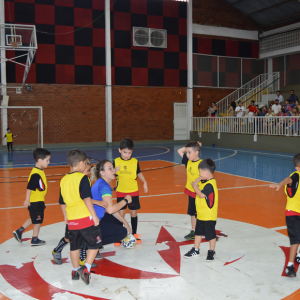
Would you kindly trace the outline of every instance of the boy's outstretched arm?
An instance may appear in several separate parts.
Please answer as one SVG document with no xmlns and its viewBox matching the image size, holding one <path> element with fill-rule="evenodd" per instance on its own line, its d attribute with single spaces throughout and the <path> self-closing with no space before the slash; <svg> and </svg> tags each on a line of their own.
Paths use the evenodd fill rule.
<svg viewBox="0 0 300 300">
<path fill-rule="evenodd" d="M 92 199 L 89 197 L 82 200 L 84 201 L 86 206 L 90 212 L 94 221 L 96 227 L 97 226 L 99 225 L 99 218 L 97 216 L 93 206 Z"/>
<path fill-rule="evenodd" d="M 144 183 L 143 188 L 144 186 L 144 192 L 147 193 L 148 192 L 148 188 L 147 183 L 142 173 L 139 173 L 138 176 L 143 183 Z"/>
<path fill-rule="evenodd" d="M 272 184 L 268 187 L 272 188 L 276 188 L 276 191 L 280 191 L 278 190 L 283 186 L 287 185 L 291 185 L 293 181 L 291 181 L 293 180 L 289 177 L 285 178 L 284 180 L 277 184 Z"/>
<path fill-rule="evenodd" d="M 187 148 L 183 147 L 178 150 L 178 154 L 182 157 L 183 157 L 185 152 L 186 152 L 186 149 Z"/>
</svg>

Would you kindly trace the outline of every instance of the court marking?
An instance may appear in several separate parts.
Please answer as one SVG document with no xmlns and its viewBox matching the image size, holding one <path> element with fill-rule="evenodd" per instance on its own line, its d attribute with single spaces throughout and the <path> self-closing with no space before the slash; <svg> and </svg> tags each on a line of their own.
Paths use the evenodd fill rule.
<svg viewBox="0 0 300 300">
<path fill-rule="evenodd" d="M 235 152 L 231 155 L 223 158 L 216 159 L 213 161 L 218 161 L 232 157 L 236 155 L 238 151 L 236 150 L 231 150 Z"/>
<path fill-rule="evenodd" d="M 285 229 L 288 227 L 286 226 L 279 226 L 281 227 L 268 228 L 271 230 L 276 230 L 274 231 Z"/>
<path fill-rule="evenodd" d="M 218 189 L 218 191 L 223 190 L 237 189 L 246 188 L 258 187 L 269 186 L 269 184 L 264 184 L 266 185 L 257 185 L 236 187 L 222 188 Z M 184 192 L 179 192 L 177 193 L 162 194 L 154 195 L 148 195 L 138 196 L 141 198 L 157 197 L 164 196 L 177 195 L 184 194 Z M 0 210 L 13 209 L 23 208 L 26 206 L 20 206 L 18 207 L 12 207 L 0 208 Z M 50 203 L 46 205 L 59 205 L 59 203 Z M 112 200 L 117 200 L 117 198 L 112 198 Z M 48 181 L 51 182 L 56 182 L 54 181 Z"/>
</svg>

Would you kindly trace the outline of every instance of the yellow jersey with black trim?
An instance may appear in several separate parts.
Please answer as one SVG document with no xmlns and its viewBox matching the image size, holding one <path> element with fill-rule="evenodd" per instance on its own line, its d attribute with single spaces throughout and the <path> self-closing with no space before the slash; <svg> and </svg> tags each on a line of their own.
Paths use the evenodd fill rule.
<svg viewBox="0 0 300 300">
<path fill-rule="evenodd" d="M 130 193 L 138 191 L 137 174 L 138 176 L 138 160 L 134 158 L 130 158 L 129 160 L 124 160 L 120 157 L 119 157 L 114 160 L 114 166 L 116 167 L 120 166 L 120 170 L 116 173 L 117 177 L 117 186 L 116 190 L 117 192 L 126 193 Z"/>
<path fill-rule="evenodd" d="M 193 182 L 200 176 L 199 171 L 199 167 L 198 169 L 199 164 L 202 160 L 203 159 L 199 159 L 199 160 L 194 162 L 190 160 L 188 162 L 186 168 L 187 178 L 187 182 L 185 188 L 192 192 L 193 193 L 195 193 L 192 183 Z"/>
<path fill-rule="evenodd" d="M 92 215 L 91 214 L 81 197 L 80 192 L 80 184 L 85 174 L 78 172 L 74 172 L 65 175 L 62 179 L 60 183 L 60 192 L 66 207 L 67 218 L 69 222 L 75 220 L 86 218 Z"/>
<path fill-rule="evenodd" d="M 36 177 L 38 179 L 37 180 L 34 184 L 34 189 L 30 188 L 31 190 L 30 198 L 30 202 L 43 202 L 45 201 L 45 197 L 47 193 L 47 181 L 46 176 L 44 170 L 34 167 L 31 172 L 28 179 L 28 186 L 31 181 L 32 177 Z M 40 176 L 35 176 L 36 174 Z"/>
<path fill-rule="evenodd" d="M 7 144 L 9 142 L 13 142 L 13 134 L 11 133 L 6 133 Z"/>
<path fill-rule="evenodd" d="M 294 172 L 289 176 L 293 181 L 291 185 L 290 186 L 288 185 L 285 186 L 285 192 L 287 196 L 287 201 L 286 210 L 298 213 L 300 213 L 300 193 L 299 184 L 300 172 L 296 171 L 297 172 Z M 290 214 L 285 214 L 288 215 Z"/>
<path fill-rule="evenodd" d="M 216 181 L 214 178 L 206 181 L 200 181 L 198 186 L 199 186 L 200 191 L 204 194 L 205 194 L 205 198 L 200 198 L 197 194 L 195 200 L 197 215 L 197 219 L 201 220 L 202 221 L 215 221 L 217 220 L 218 206 L 218 191 L 216 183 Z"/>
</svg>

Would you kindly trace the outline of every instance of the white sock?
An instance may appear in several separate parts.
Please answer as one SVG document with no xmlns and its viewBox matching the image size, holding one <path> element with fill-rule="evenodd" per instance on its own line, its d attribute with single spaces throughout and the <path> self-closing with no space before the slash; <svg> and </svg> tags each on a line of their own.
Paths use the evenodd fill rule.
<svg viewBox="0 0 300 300">
<path fill-rule="evenodd" d="M 199 252 L 199 248 L 197 249 L 195 249 L 195 251 Z"/>
<path fill-rule="evenodd" d="M 294 263 L 292 262 L 288 262 L 288 265 L 287 266 L 289 267 L 294 265 Z"/>
<path fill-rule="evenodd" d="M 74 271 L 77 271 L 80 267 L 76 268 L 73 268 Z"/>
<path fill-rule="evenodd" d="M 300 253 L 296 253 L 298 254 L 295 256 L 300 257 Z"/>
</svg>

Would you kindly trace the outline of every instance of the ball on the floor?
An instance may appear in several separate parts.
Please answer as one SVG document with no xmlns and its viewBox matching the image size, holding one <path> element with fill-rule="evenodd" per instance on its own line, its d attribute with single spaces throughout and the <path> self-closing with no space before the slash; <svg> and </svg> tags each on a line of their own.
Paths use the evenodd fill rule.
<svg viewBox="0 0 300 300">
<path fill-rule="evenodd" d="M 122 244 L 125 248 L 129 248 L 129 249 L 134 247 L 136 245 L 137 241 L 134 235 L 130 234 L 129 234 L 123 239 Z"/>
</svg>

